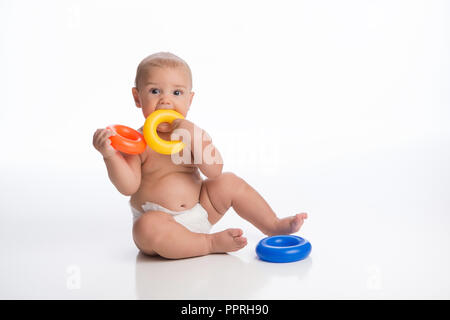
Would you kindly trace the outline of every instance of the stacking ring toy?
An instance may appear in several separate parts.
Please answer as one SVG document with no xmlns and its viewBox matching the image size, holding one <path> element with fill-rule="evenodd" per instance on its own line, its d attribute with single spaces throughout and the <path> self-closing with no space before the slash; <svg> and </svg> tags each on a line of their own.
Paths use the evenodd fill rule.
<svg viewBox="0 0 450 320">
<path fill-rule="evenodd" d="M 115 132 L 117 135 L 110 136 L 111 144 L 115 149 L 128 154 L 139 154 L 145 151 L 146 145 L 143 135 L 137 131 L 129 127 L 121 125 L 111 125 L 106 128 Z"/>
<path fill-rule="evenodd" d="M 304 259 L 311 253 L 311 246 L 310 242 L 300 237 L 292 235 L 277 235 L 279 236 L 266 237 L 259 242 L 256 248 L 256 252 L 259 258 L 264 261 L 280 263 L 292 262 Z"/>
<path fill-rule="evenodd" d="M 157 133 L 157 128 L 160 123 L 167 122 L 171 123 L 174 119 L 184 119 L 184 117 L 179 113 L 173 110 L 165 110 L 161 109 L 153 112 L 148 116 L 144 124 L 143 131 L 144 137 L 147 144 L 153 149 L 159 153 L 168 155 L 180 152 L 185 146 L 183 142 L 179 141 L 170 141 L 164 140 L 159 137 Z"/>
</svg>

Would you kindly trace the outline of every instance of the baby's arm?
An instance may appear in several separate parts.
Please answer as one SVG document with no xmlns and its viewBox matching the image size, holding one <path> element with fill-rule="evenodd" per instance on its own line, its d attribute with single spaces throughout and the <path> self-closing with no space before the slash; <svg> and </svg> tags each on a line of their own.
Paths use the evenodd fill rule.
<svg viewBox="0 0 450 320">
<path fill-rule="evenodd" d="M 111 146 L 109 137 L 114 134 L 111 130 L 105 129 L 98 129 L 95 133 L 93 139 L 93 145 L 103 156 L 107 169 L 110 180 L 118 190 L 121 193 L 128 196 L 134 194 L 139 188 L 141 180 L 141 161 L 139 155 L 130 155 L 122 154 Z"/>
<path fill-rule="evenodd" d="M 185 119 L 177 119 L 173 121 L 173 125 L 172 130 L 180 128 L 188 130 L 191 136 L 191 152 L 199 152 L 194 149 L 196 146 L 194 139 L 202 139 L 201 163 L 194 163 L 206 177 L 213 178 L 219 176 L 222 172 L 223 164 L 223 160 L 219 151 L 213 144 L 211 139 L 207 132 L 200 128 L 190 121 Z M 200 137 L 194 135 L 194 131 L 202 133 Z M 205 159 L 205 157 L 209 157 L 213 159 Z M 203 140 L 204 135 L 207 139 Z M 194 159 L 195 161 L 195 157 L 193 154 Z"/>
<path fill-rule="evenodd" d="M 111 181 L 118 190 L 121 193 L 128 196 L 133 195 L 139 188 L 141 181 L 141 161 L 139 155 L 123 155 L 117 151 L 116 155 L 106 158 L 104 156 L 104 159 L 108 172 L 109 177 Z"/>
</svg>

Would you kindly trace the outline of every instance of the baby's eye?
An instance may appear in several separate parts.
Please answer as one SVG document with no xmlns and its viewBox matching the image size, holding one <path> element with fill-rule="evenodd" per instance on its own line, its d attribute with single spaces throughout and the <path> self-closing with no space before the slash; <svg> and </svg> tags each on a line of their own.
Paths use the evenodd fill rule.
<svg viewBox="0 0 450 320">
<path fill-rule="evenodd" d="M 153 94 L 159 94 L 160 92 L 160 90 L 156 88 L 153 88 L 149 91 Z"/>
<path fill-rule="evenodd" d="M 177 96 L 178 96 L 183 94 L 183 91 L 179 90 L 176 90 L 172 93 Z"/>
</svg>

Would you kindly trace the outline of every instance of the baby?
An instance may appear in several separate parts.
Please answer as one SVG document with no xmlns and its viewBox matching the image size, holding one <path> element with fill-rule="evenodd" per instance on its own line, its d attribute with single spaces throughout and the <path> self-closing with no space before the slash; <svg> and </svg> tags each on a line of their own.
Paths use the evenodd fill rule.
<svg viewBox="0 0 450 320">
<path fill-rule="evenodd" d="M 211 227 L 220 220 L 231 206 L 243 218 L 253 224 L 262 232 L 267 235 L 289 234 L 297 232 L 307 217 L 307 213 L 300 213 L 280 220 L 264 199 L 248 184 L 241 178 L 230 172 L 222 172 L 223 162 L 220 153 L 205 131 L 189 120 L 179 118 L 171 123 L 162 123 L 156 128 L 161 139 L 170 140 L 173 132 L 183 130 L 194 138 L 179 154 L 190 155 L 192 160 L 196 145 L 200 149 L 199 155 L 207 150 L 215 161 L 186 161 L 182 163 L 173 160 L 173 156 L 160 154 L 148 147 L 141 155 L 131 155 L 119 152 L 111 146 L 109 137 L 115 133 L 107 129 L 98 129 L 93 136 L 93 145 L 102 155 L 111 181 L 121 194 L 131 196 L 130 201 L 133 218 L 133 239 L 138 249 L 147 255 L 159 255 L 166 258 L 175 259 L 235 251 L 244 247 L 248 243 L 241 229 L 233 228 L 210 234 Z M 147 118 L 154 110 L 167 109 L 174 110 L 186 117 L 193 99 L 191 70 L 185 61 L 171 53 L 157 53 L 147 57 L 139 64 L 132 92 L 136 106 L 142 109 L 143 117 Z M 200 144 L 194 139 L 201 132 Z M 199 171 L 208 178 L 203 180 Z"/>
</svg>

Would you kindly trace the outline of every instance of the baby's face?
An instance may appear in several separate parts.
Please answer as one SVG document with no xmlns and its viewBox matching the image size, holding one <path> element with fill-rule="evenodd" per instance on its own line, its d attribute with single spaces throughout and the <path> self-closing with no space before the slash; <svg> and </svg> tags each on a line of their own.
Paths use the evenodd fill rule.
<svg viewBox="0 0 450 320">
<path fill-rule="evenodd" d="M 191 90 L 191 85 L 189 76 L 186 70 L 181 67 L 150 67 L 147 73 L 148 75 L 141 84 L 139 90 L 133 87 L 133 94 L 137 107 L 141 107 L 145 119 L 153 112 L 160 109 L 167 109 L 174 110 L 186 117 L 188 111 L 194 94 Z M 166 131 L 171 127 L 166 123 L 162 123 L 157 130 Z"/>
</svg>

